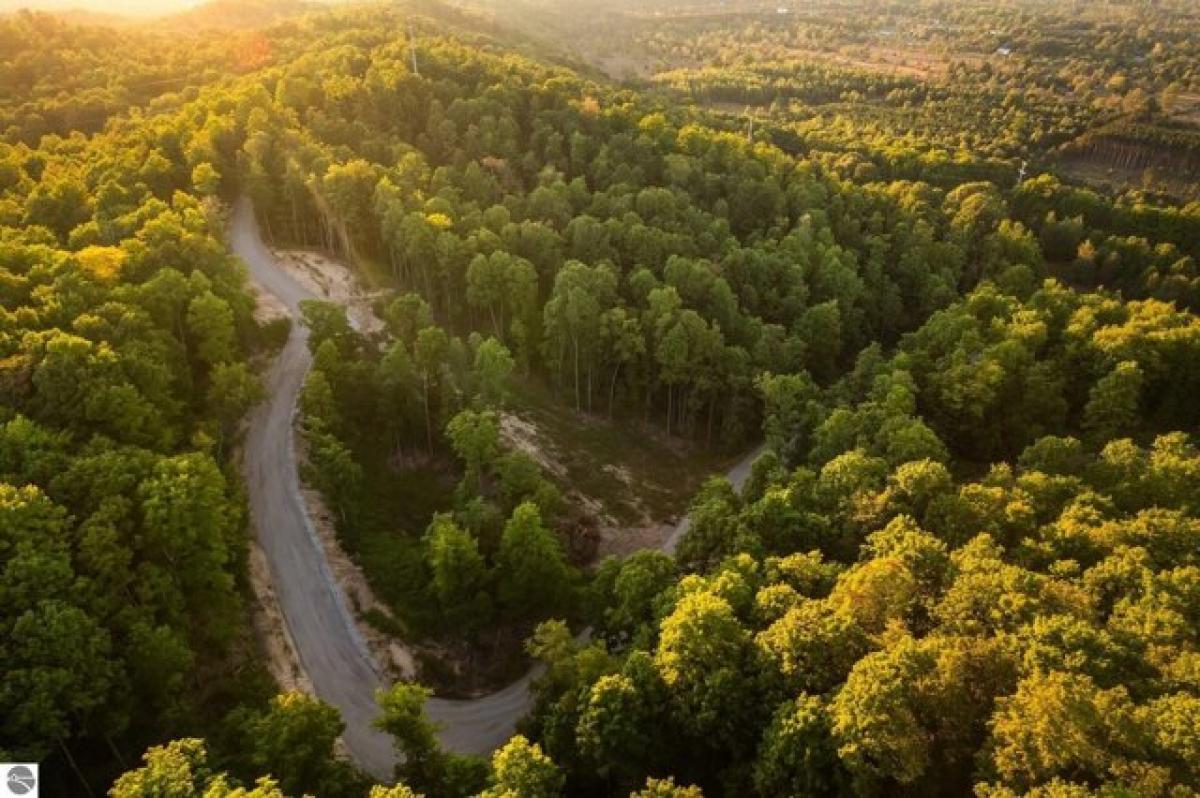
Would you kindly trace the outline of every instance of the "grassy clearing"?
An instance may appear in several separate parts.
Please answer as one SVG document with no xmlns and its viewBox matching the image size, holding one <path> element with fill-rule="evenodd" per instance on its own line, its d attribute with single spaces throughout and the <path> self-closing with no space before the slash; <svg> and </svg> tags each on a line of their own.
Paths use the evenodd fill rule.
<svg viewBox="0 0 1200 798">
<path fill-rule="evenodd" d="M 1054 165 L 1054 171 L 1066 181 L 1092 187 L 1106 193 L 1118 194 L 1128 190 L 1148 189 L 1165 193 L 1184 201 L 1200 197 L 1200 190 L 1195 181 L 1187 179 L 1186 173 L 1176 174 L 1167 168 L 1159 166 L 1144 168 L 1125 167 L 1114 163 L 1109 159 L 1087 155 L 1076 155 L 1059 159 Z"/>
<path fill-rule="evenodd" d="M 568 488 L 597 503 L 610 518 L 605 524 L 617 526 L 672 522 L 684 512 L 693 495 L 708 476 L 723 472 L 737 459 L 737 452 L 704 449 L 703 445 L 665 436 L 659 428 L 635 418 L 620 418 L 611 421 L 601 415 L 582 414 L 558 399 L 542 384 L 526 380 L 515 386 L 510 411 L 535 427 L 546 458 L 560 467 L 553 477 Z"/>
</svg>

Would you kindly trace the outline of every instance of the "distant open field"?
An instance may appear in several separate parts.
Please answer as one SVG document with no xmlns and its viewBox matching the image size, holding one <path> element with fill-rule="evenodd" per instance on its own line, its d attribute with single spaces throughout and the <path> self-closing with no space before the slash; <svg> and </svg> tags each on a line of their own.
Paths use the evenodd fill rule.
<svg viewBox="0 0 1200 798">
<path fill-rule="evenodd" d="M 1124 167 L 1087 155 L 1076 155 L 1060 159 L 1053 166 L 1063 179 L 1092 186 L 1108 192 L 1118 193 L 1132 189 L 1152 188 L 1185 200 L 1200 199 L 1200 184 L 1192 180 L 1180 178 L 1166 170 L 1154 168 L 1146 169 Z"/>
</svg>

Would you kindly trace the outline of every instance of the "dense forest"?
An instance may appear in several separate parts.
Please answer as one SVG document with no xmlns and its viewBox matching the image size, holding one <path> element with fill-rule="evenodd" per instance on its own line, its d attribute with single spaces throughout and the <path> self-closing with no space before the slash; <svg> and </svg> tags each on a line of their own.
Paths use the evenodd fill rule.
<svg viewBox="0 0 1200 798">
<path fill-rule="evenodd" d="M 106 28 L 25 11 L 0 19 L 0 761 L 39 761 L 46 794 L 134 796 L 741 796 L 1186 796 L 1200 793 L 1200 209 L 1187 203 L 1198 133 L 1190 118 L 1200 20 L 1186 3 L 1107 4 L 1104 10 L 983 2 L 594 6 L 523 5 L 516 21 L 489 2 L 313 8 L 301 3 L 256 4 L 225 26 L 220 5 L 157 23 Z M 340 743 L 347 721 L 315 691 L 281 683 L 265 662 L 243 460 L 247 414 L 268 397 L 270 363 L 301 326 L 311 358 L 294 419 L 303 481 L 328 509 L 333 535 L 381 605 L 359 613 L 371 631 L 419 653 L 412 673 L 379 691 L 376 727 L 393 739 L 400 763 L 385 786 Z M 512 433 L 535 399 L 568 417 L 579 449 L 623 429 L 711 472 L 766 442 L 744 483 L 715 475 L 669 516 L 690 518 L 674 552 L 631 545 L 626 556 L 597 557 L 597 514 L 569 473 Z M 336 299 L 302 301 L 295 318 L 273 317 L 227 240 L 236 202 L 248 202 L 271 245 L 347 264 L 369 301 L 367 325 Z M 537 662 L 532 711 L 489 757 L 444 748 L 425 704 L 431 693 L 472 698 L 505 685 Z M 1137 188 L 1084 180 L 1070 165 L 1114 155 L 1149 171 Z M 614 78 L 613 47 L 645 60 Z"/>
</svg>

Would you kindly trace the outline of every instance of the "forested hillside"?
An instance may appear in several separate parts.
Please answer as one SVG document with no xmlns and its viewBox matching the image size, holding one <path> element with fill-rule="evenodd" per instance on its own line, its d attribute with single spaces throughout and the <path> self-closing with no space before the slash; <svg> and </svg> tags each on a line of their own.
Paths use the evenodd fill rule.
<svg viewBox="0 0 1200 798">
<path fill-rule="evenodd" d="M 1200 793 L 1200 257 L 1200 210 L 1153 191 L 1113 195 L 1055 168 L 1062 144 L 1156 137 L 1170 127 L 1146 98 L 1192 90 L 1194 14 L 1166 3 L 1133 35 L 1094 15 L 1023 37 L 1017 23 L 1058 13 L 987 2 L 919 13 L 858 3 L 841 22 L 815 8 L 800 22 L 780 8 L 674 8 L 652 32 L 638 10 L 583 8 L 672 67 L 623 85 L 537 51 L 536 36 L 572 29 L 553 8 L 524 23 L 431 4 L 354 6 L 311 13 L 292 2 L 253 10 L 261 31 L 164 33 L 170 22 L 112 32 L 23 13 L 0 21 L 0 293 L 0 760 L 40 761 L 47 794 L 135 796 L 760 796 L 887 795 L 1186 796 Z M 357 566 L 380 606 L 352 609 L 371 632 L 416 655 L 413 676 L 379 692 L 377 724 L 401 755 L 391 787 L 359 769 L 330 698 L 273 684 L 258 623 L 263 589 L 247 566 L 254 537 L 241 466 L 246 414 L 269 394 L 262 376 L 298 324 L 312 356 L 294 419 L 303 480 L 329 509 L 332 542 Z M 624 456 L 619 429 L 698 467 L 766 446 L 743 486 L 714 476 L 695 495 L 678 549 L 596 559 L 597 505 L 583 498 L 579 477 L 516 433 L 537 401 L 577 431 L 562 446 Z M 344 262 L 368 292 L 376 323 L 362 325 L 334 296 L 277 321 L 227 244 L 230 208 L 247 201 L 272 244 Z M 444 749 L 424 708 L 429 692 L 478 699 L 535 663 L 532 711 L 490 759 Z M 864 69 L 871 33 L 899 29 L 955 53 L 940 76 Z M 1032 54 L 970 89 L 989 64 L 960 56 L 997 45 Z M 771 106 L 755 127 L 723 104 Z M 1158 41 L 1148 71 L 1135 56 Z"/>
<path fill-rule="evenodd" d="M 5 754 L 35 761 L 53 753 L 68 761 L 78 740 L 137 740 L 166 728 L 195 728 L 210 706 L 267 689 L 253 670 L 239 581 L 245 567 L 245 523 L 238 472 L 227 461 L 242 415 L 258 396 L 259 387 L 246 355 L 261 338 L 251 318 L 243 271 L 224 249 L 218 206 L 192 190 L 191 170 L 177 149 L 159 150 L 159 129 L 146 125 L 124 125 L 94 138 L 44 139 L 39 148 L 5 144 L 0 331 L 0 504 L 3 562 L 3 676 L 0 699 Z"/>
</svg>

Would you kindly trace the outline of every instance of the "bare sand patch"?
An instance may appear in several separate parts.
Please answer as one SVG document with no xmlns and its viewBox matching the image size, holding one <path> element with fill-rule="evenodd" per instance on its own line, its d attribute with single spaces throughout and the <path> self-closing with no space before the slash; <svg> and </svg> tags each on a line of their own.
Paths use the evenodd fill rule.
<svg viewBox="0 0 1200 798">
<path fill-rule="evenodd" d="M 640 517 L 633 524 L 620 522 L 612 509 L 604 500 L 583 492 L 571 483 L 569 468 L 564 464 L 555 446 L 550 443 L 535 423 L 510 413 L 501 415 L 501 436 L 504 443 L 529 455 L 545 472 L 558 480 L 564 491 L 564 497 L 586 522 L 585 527 L 594 531 L 596 546 L 589 559 L 601 559 L 610 555 L 625 556 L 641 549 L 658 548 L 669 535 L 674 525 L 655 519 L 639 496 L 639 487 L 629 466 L 610 463 L 598 464 L 597 468 L 621 485 L 619 501 L 635 509 Z"/>
<path fill-rule="evenodd" d="M 311 683 L 299 660 L 296 649 L 273 587 L 269 566 L 265 554 L 256 541 L 250 543 L 249 578 L 254 600 L 252 611 L 252 626 L 266 660 L 266 667 L 282 691 L 299 691 L 311 695 L 315 694 Z"/>
<path fill-rule="evenodd" d="M 500 421 L 501 440 L 507 445 L 525 453 L 533 459 L 541 468 L 557 478 L 564 479 L 567 475 L 567 468 L 554 457 L 552 448 L 546 442 L 535 424 L 511 413 L 502 413 Z"/>
<path fill-rule="evenodd" d="M 372 333 L 383 329 L 383 322 L 374 314 L 373 303 L 383 292 L 370 293 L 363 290 L 352 270 L 343 262 L 319 252 L 304 250 L 272 250 L 277 262 L 295 279 L 316 295 L 345 306 L 352 325 L 361 332 Z"/>
<path fill-rule="evenodd" d="M 289 318 L 290 314 L 284 304 L 272 294 L 264 289 L 255 282 L 247 283 L 255 302 L 253 317 L 258 324 L 264 325 L 282 318 Z"/>
</svg>

